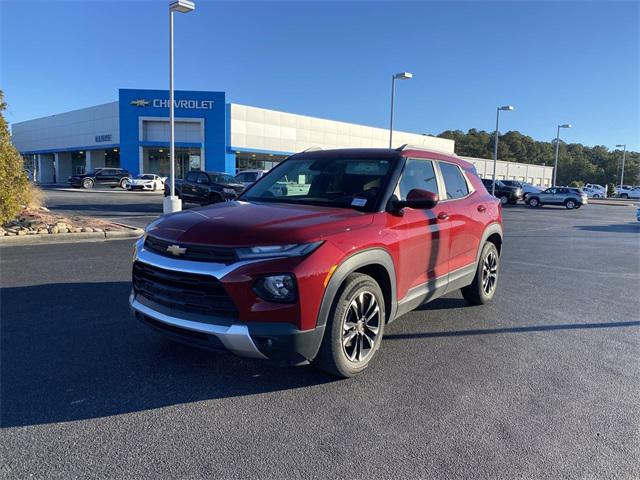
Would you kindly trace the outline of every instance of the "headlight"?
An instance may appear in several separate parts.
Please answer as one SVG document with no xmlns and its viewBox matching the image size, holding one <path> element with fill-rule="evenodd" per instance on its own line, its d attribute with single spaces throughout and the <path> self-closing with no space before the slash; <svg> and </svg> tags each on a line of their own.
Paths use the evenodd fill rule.
<svg viewBox="0 0 640 480">
<path fill-rule="evenodd" d="M 293 275 L 289 274 L 277 274 L 275 275 L 270 275 L 258 278 L 254 286 L 254 290 L 257 295 L 264 300 L 281 303 L 293 303 L 297 300 L 296 285 Z"/>
<path fill-rule="evenodd" d="M 238 248 L 237 247 L 236 252 L 239 259 L 273 258 L 280 257 L 294 257 L 307 255 L 319 247 L 323 243 L 320 241 L 318 242 L 299 244 L 275 245 Z"/>
</svg>

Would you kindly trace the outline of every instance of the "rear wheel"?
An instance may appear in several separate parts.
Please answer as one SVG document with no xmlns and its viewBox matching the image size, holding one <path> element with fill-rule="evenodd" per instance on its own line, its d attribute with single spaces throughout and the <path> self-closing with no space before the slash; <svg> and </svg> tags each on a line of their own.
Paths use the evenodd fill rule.
<svg viewBox="0 0 640 480">
<path fill-rule="evenodd" d="M 629 195 L 625 193 L 623 194 L 622 195 L 621 193 L 620 198 L 627 199 L 629 198 Z"/>
<path fill-rule="evenodd" d="M 126 189 L 128 183 L 128 179 L 126 178 L 124 178 L 120 180 L 119 184 L 120 188 L 125 189 Z"/>
<path fill-rule="evenodd" d="M 355 273 L 349 275 L 344 282 L 335 299 L 329 316 L 320 350 L 314 362 L 320 369 L 337 376 L 347 378 L 358 374 L 367 368 L 379 348 L 383 335 L 385 320 L 385 307 L 383 294 L 379 286 L 374 279 L 364 274 Z"/>
<path fill-rule="evenodd" d="M 86 189 L 92 189 L 94 185 L 93 179 L 87 178 L 82 181 L 82 187 Z"/>
<path fill-rule="evenodd" d="M 533 208 L 540 206 L 540 202 L 538 198 L 536 197 L 532 197 L 534 198 L 530 198 L 528 202 L 530 207 L 535 207 Z"/>
<path fill-rule="evenodd" d="M 473 282 L 468 286 L 461 289 L 462 294 L 466 301 L 471 305 L 479 305 L 487 303 L 493 299 L 497 286 L 499 271 L 499 255 L 495 244 L 486 241 L 482 250 Z"/>
<path fill-rule="evenodd" d="M 572 209 L 576 208 L 576 204 L 578 204 L 574 201 L 575 200 L 569 199 L 565 201 L 564 204 L 567 209 Z"/>
</svg>

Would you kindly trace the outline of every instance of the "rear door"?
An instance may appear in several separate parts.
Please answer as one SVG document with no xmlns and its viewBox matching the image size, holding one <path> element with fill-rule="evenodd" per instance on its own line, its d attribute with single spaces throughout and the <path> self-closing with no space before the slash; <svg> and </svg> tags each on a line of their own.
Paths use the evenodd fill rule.
<svg viewBox="0 0 640 480">
<path fill-rule="evenodd" d="M 181 193 L 184 198 L 188 199 L 192 199 L 194 195 L 194 186 L 198 177 L 200 173 L 199 171 L 189 171 L 186 176 L 185 180 L 182 182 Z"/>
</svg>

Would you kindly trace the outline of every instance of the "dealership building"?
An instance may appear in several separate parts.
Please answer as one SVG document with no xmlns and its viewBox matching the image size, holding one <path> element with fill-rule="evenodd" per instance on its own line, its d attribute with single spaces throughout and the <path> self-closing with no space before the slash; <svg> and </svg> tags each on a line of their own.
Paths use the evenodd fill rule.
<svg viewBox="0 0 640 480">
<path fill-rule="evenodd" d="M 316 147 L 326 148 L 388 147 L 388 129 L 329 120 L 226 102 L 225 92 L 175 91 L 175 140 L 176 176 L 182 179 L 188 170 L 218 171 L 233 174 L 240 170 L 253 168 L 268 169 L 293 153 Z M 124 168 L 133 174 L 152 173 L 167 176 L 170 170 L 169 153 L 169 96 L 166 90 L 120 89 L 118 101 L 12 124 L 12 141 L 40 183 L 64 183 L 69 176 L 105 167 Z M 521 167 L 509 162 L 499 162 L 497 178 L 531 179 L 531 183 L 548 184 L 554 169 L 530 165 Z M 409 144 L 448 153 L 454 153 L 454 141 L 446 139 L 394 130 L 394 146 Z M 471 159 L 482 176 L 488 168 L 482 159 Z"/>
</svg>

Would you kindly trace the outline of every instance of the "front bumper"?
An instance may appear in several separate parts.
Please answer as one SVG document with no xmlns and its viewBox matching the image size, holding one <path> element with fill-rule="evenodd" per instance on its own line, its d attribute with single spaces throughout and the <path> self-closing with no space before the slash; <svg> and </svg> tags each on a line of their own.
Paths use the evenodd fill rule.
<svg viewBox="0 0 640 480">
<path fill-rule="evenodd" d="M 271 360 L 288 365 L 301 365 L 309 363 L 317 354 L 324 332 L 324 326 L 305 331 L 297 330 L 293 325 L 282 323 L 261 322 L 249 323 L 210 323 L 210 318 L 205 321 L 196 321 L 166 314 L 150 307 L 138 300 L 132 291 L 129 301 L 134 317 L 161 333 L 181 342 L 213 350 L 225 350 L 242 357 Z"/>
<path fill-rule="evenodd" d="M 157 331 L 182 342 L 214 350 L 225 350 L 242 357 L 272 360 L 289 365 L 298 365 L 307 363 L 314 359 L 320 347 L 324 332 L 324 325 L 307 330 L 301 330 L 295 325 L 283 319 L 279 320 L 268 317 L 280 314 L 272 311 L 264 320 L 270 321 L 247 321 L 211 314 L 188 312 L 169 308 L 154 302 L 132 290 L 129 301 L 134 317 L 152 327 Z M 176 271 L 210 275 L 221 280 L 243 264 L 252 263 L 257 261 L 239 262 L 229 265 L 181 260 L 160 256 L 144 248 L 143 241 L 139 239 L 135 252 L 135 260 L 159 268 Z"/>
</svg>

